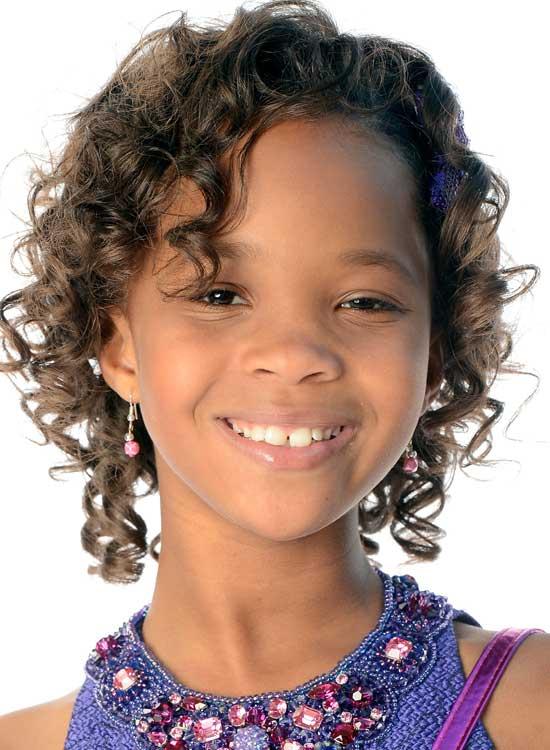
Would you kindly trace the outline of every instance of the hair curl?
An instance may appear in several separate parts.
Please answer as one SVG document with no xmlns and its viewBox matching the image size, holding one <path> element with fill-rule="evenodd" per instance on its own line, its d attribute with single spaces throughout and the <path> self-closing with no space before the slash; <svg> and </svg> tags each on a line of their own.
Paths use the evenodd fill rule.
<svg viewBox="0 0 550 750">
<path fill-rule="evenodd" d="M 418 219 L 424 225 L 435 277 L 432 305 L 433 321 L 442 331 L 443 378 L 435 406 L 421 416 L 412 440 L 421 464 L 412 477 L 397 464 L 358 506 L 359 531 L 366 554 L 378 553 L 379 545 L 367 536 L 390 524 L 391 534 L 413 562 L 438 558 L 443 530 L 431 522 L 443 509 L 446 497 L 444 478 L 458 465 L 482 464 L 492 446 L 491 429 L 505 405 L 488 394 L 497 373 L 518 371 L 514 364 L 504 365 L 512 350 L 512 332 L 503 319 L 504 306 L 531 288 L 541 270 L 532 264 L 499 269 L 501 245 L 496 232 L 509 200 L 508 183 L 455 137 L 459 105 L 457 98 L 428 55 L 413 46 L 380 36 L 341 34 L 330 14 L 313 0 L 272 0 L 249 10 L 238 6 L 230 22 L 193 27 L 183 11 L 175 23 L 144 35 L 95 97 L 71 116 L 66 145 L 46 169 L 36 165 L 30 170 L 29 228 L 15 244 L 11 254 L 22 253 L 30 265 L 33 282 L 0 300 L 0 328 L 8 361 L 0 363 L 1 372 L 20 374 L 37 385 L 33 392 L 21 392 L 20 405 L 48 442 L 56 444 L 72 461 L 51 467 L 48 473 L 83 471 L 88 475 L 83 494 L 84 523 L 81 532 L 82 547 L 100 563 L 87 569 L 110 582 L 130 583 L 139 579 L 147 552 L 158 562 L 160 533 L 147 544 L 147 525 L 134 508 L 138 478 L 146 482 L 145 496 L 159 489 L 152 442 L 141 419 L 134 428 L 143 450 L 131 461 L 121 451 L 121 437 L 126 432 L 128 403 L 107 385 L 98 367 L 98 354 L 114 330 L 107 310 L 114 305 L 124 307 L 130 282 L 157 241 L 158 222 L 183 176 L 196 182 L 207 202 L 204 214 L 169 231 L 163 238 L 190 257 L 198 271 L 198 294 L 203 294 L 221 269 L 215 244 L 230 198 L 230 173 L 220 157 L 233 154 L 237 140 L 247 136 L 240 173 L 242 184 L 245 157 L 256 138 L 274 124 L 289 119 L 319 120 L 333 115 L 377 138 L 408 164 L 417 193 Z M 428 186 L 435 155 L 440 153 L 466 173 L 458 192 L 444 217 L 428 204 Z M 414 89 L 423 84 L 423 128 L 414 118 Z M 513 294 L 508 279 L 529 269 L 532 279 Z M 465 447 L 456 436 L 470 422 L 479 426 Z M 86 440 L 68 434 L 71 427 L 84 425 Z M 213 264 L 213 272 L 205 276 L 201 255 Z M 417 514 L 432 503 L 437 506 L 427 518 Z M 42 334 L 36 341 L 25 331 L 28 325 Z M 5 315 L 12 307 L 18 314 L 10 321 Z"/>
</svg>

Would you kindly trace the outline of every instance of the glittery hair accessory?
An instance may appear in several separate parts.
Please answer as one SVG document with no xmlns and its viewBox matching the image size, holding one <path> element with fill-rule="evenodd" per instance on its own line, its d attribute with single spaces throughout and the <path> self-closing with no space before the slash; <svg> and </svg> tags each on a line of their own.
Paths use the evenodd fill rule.
<svg viewBox="0 0 550 750">
<path fill-rule="evenodd" d="M 322 674 L 291 690 L 237 697 L 215 695 L 192 690 L 177 682 L 143 643 L 142 628 L 148 605 L 137 612 L 115 633 L 100 639 L 86 661 L 86 672 L 93 681 L 95 699 L 115 725 L 130 729 L 137 749 L 150 750 L 160 747 L 176 750 L 328 750 L 358 741 L 359 745 L 384 736 L 395 723 L 402 696 L 427 677 L 436 662 L 438 653 L 437 636 L 451 621 L 453 609 L 447 598 L 429 591 L 420 591 L 415 578 L 407 574 L 391 576 L 380 569 L 374 568 L 384 584 L 384 608 L 376 627 L 365 636 L 358 646 L 339 661 L 332 671 Z"/>
<path fill-rule="evenodd" d="M 434 158 L 434 164 L 437 168 L 430 180 L 430 204 L 443 213 L 447 212 L 457 192 L 465 171 L 455 167 L 447 161 L 444 154 L 437 154 Z M 460 109 L 455 130 L 455 135 L 458 141 L 467 147 L 470 142 L 464 130 L 464 112 Z M 422 114 L 423 92 L 419 86 L 415 91 L 416 111 L 419 121 L 423 128 L 425 124 Z"/>
</svg>

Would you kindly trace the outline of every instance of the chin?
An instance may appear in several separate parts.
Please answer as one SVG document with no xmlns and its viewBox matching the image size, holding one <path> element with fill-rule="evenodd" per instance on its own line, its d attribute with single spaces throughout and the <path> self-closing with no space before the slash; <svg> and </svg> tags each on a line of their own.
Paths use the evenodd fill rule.
<svg viewBox="0 0 550 750">
<path fill-rule="evenodd" d="M 251 515 L 249 508 L 247 513 L 229 513 L 226 517 L 232 524 L 266 541 L 277 542 L 288 542 L 306 537 L 316 533 L 332 523 L 342 514 L 341 510 L 332 517 L 320 512 L 318 501 L 315 508 L 310 508 L 309 512 L 302 502 L 301 508 L 291 497 L 285 500 L 276 502 L 271 501 L 269 508 L 259 508 L 257 512 Z"/>
</svg>

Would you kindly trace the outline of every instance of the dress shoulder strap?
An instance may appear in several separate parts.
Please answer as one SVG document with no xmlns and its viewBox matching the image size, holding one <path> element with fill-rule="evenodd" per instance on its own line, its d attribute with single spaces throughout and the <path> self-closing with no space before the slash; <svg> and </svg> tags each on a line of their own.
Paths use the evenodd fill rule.
<svg viewBox="0 0 550 750">
<path fill-rule="evenodd" d="M 546 632 L 539 628 L 529 628 L 523 629 L 510 627 L 497 632 L 486 645 L 452 707 L 433 745 L 431 750 L 463 750 L 470 735 L 485 706 L 512 656 L 523 640 L 533 632 Z"/>
</svg>

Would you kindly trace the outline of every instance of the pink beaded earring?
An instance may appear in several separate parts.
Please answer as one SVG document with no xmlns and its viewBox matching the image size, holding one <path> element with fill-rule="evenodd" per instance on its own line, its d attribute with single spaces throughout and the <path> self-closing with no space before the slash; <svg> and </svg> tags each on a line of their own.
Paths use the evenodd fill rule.
<svg viewBox="0 0 550 750">
<path fill-rule="evenodd" d="M 128 431 L 125 436 L 124 451 L 127 456 L 132 457 L 136 456 L 140 450 L 140 444 L 134 439 L 133 430 L 133 423 L 137 418 L 136 404 L 133 403 L 132 398 L 132 394 L 130 394 L 130 406 L 127 419 L 129 423 Z"/>
<path fill-rule="evenodd" d="M 417 453 L 412 447 L 412 438 L 407 447 L 407 451 L 403 465 L 403 470 L 407 473 L 411 473 L 415 472 L 418 468 L 419 463 L 417 457 Z"/>
</svg>

